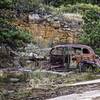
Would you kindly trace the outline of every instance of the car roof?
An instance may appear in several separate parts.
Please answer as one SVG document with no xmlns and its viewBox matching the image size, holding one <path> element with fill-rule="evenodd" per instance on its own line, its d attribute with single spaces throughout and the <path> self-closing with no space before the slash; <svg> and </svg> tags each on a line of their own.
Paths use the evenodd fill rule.
<svg viewBox="0 0 100 100">
<path fill-rule="evenodd" d="M 94 53 L 94 51 L 90 46 L 79 44 L 66 44 L 62 45 L 58 45 L 53 48 L 64 47 L 62 48 L 66 47 L 70 47 L 69 48 L 71 47 L 80 48 L 86 48 L 92 53 Z"/>
<path fill-rule="evenodd" d="M 55 48 L 60 47 L 72 47 L 81 48 L 85 48 L 89 49 L 93 51 L 92 48 L 86 45 L 78 44 L 66 44 L 64 45 L 59 45 L 55 46 Z"/>
</svg>

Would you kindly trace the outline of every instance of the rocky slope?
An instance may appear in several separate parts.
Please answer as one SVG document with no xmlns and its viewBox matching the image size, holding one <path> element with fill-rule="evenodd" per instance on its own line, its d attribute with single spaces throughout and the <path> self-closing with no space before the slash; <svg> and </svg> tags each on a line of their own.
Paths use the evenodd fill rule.
<svg viewBox="0 0 100 100">
<path fill-rule="evenodd" d="M 49 47 L 56 44 L 63 43 L 61 44 L 68 43 L 78 43 L 78 38 L 79 36 L 82 32 L 83 20 L 81 15 L 77 14 L 67 13 L 57 14 L 53 15 L 55 14 L 44 14 L 44 15 L 36 13 L 32 13 L 28 15 L 27 22 L 23 21 L 18 19 L 18 20 L 13 22 L 13 24 L 17 25 L 18 27 L 28 31 L 32 33 L 34 41 L 40 46 L 42 47 L 46 47 L 50 46 Z"/>
<path fill-rule="evenodd" d="M 30 26 L 33 27 L 35 27 L 32 33 L 33 33 L 33 36 L 36 36 L 38 41 L 41 41 L 42 38 L 42 43 L 45 42 L 47 42 L 46 46 L 47 45 L 57 44 L 61 43 L 59 44 L 64 43 L 77 43 L 78 41 L 78 37 L 81 33 L 82 31 L 82 27 L 83 23 L 82 16 L 77 14 L 67 13 L 59 15 L 47 15 L 40 17 L 39 15 L 35 14 L 29 15 L 29 21 L 31 24 Z M 32 24 L 33 22 L 35 24 Z"/>
</svg>

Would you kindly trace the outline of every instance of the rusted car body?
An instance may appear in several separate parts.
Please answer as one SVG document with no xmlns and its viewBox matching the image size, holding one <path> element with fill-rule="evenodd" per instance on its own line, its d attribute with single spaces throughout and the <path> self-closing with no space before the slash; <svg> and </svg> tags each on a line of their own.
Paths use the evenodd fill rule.
<svg viewBox="0 0 100 100">
<path fill-rule="evenodd" d="M 88 68 L 89 67 L 90 69 L 91 67 L 93 71 L 94 69 L 92 68 L 99 67 L 100 67 L 100 58 L 97 56 L 96 55 L 92 48 L 88 46 L 79 44 L 69 44 L 65 45 L 58 45 L 52 48 L 50 52 L 50 66 L 51 64 L 50 68 L 53 69 L 58 69 L 56 68 L 60 69 L 59 68 L 66 70 L 79 69 L 81 71 L 85 71 L 87 67 Z"/>
</svg>

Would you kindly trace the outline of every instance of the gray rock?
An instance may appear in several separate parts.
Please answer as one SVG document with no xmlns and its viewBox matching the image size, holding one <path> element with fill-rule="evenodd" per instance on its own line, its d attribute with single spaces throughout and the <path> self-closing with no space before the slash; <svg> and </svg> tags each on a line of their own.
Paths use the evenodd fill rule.
<svg viewBox="0 0 100 100">
<path fill-rule="evenodd" d="M 45 24 L 50 23 L 48 24 L 55 28 L 59 29 L 60 27 L 60 30 L 67 32 L 65 31 L 71 31 L 76 34 L 77 33 L 81 33 L 82 25 L 83 25 L 83 21 L 82 16 L 78 14 L 68 13 L 64 13 L 62 15 L 58 15 L 57 14 L 55 15 L 51 14 L 47 14 L 43 15 L 45 16 L 41 15 L 43 19 L 45 19 L 46 22 L 45 23 Z M 32 21 L 33 19 L 37 21 L 38 19 L 38 22 L 41 18 L 38 16 L 40 15 L 34 14 L 31 16 L 33 18 Z M 41 21 L 43 21 L 42 24 L 44 21 L 44 20 Z"/>
<path fill-rule="evenodd" d="M 10 78 L 10 81 L 13 82 L 17 82 L 21 79 L 15 78 Z"/>
<path fill-rule="evenodd" d="M 32 21 L 39 20 L 41 19 L 39 15 L 37 14 L 31 14 L 33 15 L 29 15 L 29 20 L 34 20 Z"/>
</svg>

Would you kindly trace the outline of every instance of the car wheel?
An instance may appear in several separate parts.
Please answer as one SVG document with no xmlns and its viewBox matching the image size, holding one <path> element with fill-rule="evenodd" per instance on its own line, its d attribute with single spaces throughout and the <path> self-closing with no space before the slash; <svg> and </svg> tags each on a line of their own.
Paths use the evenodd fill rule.
<svg viewBox="0 0 100 100">
<path fill-rule="evenodd" d="M 82 64 L 80 64 L 79 67 L 80 72 L 95 72 L 96 68 L 94 65 L 86 63 Z"/>
</svg>

